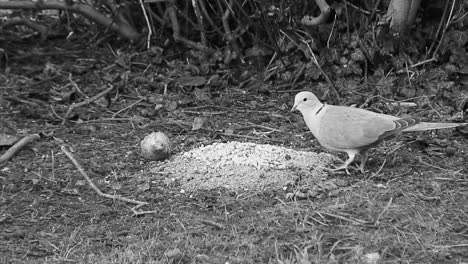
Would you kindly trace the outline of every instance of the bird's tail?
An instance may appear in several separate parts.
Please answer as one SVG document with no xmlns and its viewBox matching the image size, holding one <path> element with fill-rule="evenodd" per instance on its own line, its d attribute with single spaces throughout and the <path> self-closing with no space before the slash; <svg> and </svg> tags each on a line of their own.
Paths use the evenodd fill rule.
<svg viewBox="0 0 468 264">
<path fill-rule="evenodd" d="M 454 128 L 456 127 L 468 125 L 468 123 L 434 123 L 426 122 L 422 122 L 420 123 L 402 130 L 402 132 L 409 132 L 424 131 L 438 129 Z"/>
</svg>

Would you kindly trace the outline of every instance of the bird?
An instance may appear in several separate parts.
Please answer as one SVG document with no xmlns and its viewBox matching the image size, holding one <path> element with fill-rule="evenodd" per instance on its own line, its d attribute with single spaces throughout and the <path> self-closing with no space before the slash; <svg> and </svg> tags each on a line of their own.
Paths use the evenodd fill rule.
<svg viewBox="0 0 468 264">
<path fill-rule="evenodd" d="M 383 141 L 391 138 L 400 133 L 405 132 L 424 131 L 434 129 L 450 128 L 467 125 L 468 123 L 436 123 L 422 122 L 418 117 L 406 117 L 402 118 L 353 107 L 330 105 L 322 103 L 313 92 L 303 91 L 296 94 L 293 106 L 291 112 L 298 110 L 302 115 L 306 124 L 314 136 L 323 147 L 334 151 L 347 153 L 348 159 L 340 166 L 331 171 L 345 170 L 348 175 L 349 173 L 348 167 L 354 160 L 357 155 L 361 155 L 361 163 L 359 169 L 363 174 L 365 165 L 368 158 L 369 149 L 376 146 Z"/>
</svg>

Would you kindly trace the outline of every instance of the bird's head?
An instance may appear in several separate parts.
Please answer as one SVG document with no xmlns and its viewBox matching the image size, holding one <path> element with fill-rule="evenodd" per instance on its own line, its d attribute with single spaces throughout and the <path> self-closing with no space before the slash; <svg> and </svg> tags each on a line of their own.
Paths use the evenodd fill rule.
<svg viewBox="0 0 468 264">
<path fill-rule="evenodd" d="M 312 92 L 304 91 L 303 92 L 299 92 L 295 97 L 294 105 L 291 110 L 291 112 L 297 110 L 301 112 L 305 111 L 312 110 L 323 104 L 319 101 L 319 100 Z"/>
</svg>

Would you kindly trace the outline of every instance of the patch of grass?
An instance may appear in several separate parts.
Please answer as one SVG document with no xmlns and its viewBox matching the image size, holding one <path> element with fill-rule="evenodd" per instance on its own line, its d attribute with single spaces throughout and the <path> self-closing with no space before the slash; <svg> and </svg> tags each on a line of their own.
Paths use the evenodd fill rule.
<svg viewBox="0 0 468 264">
<path fill-rule="evenodd" d="M 285 192 L 268 192 L 253 194 L 230 193 L 222 190 L 199 194 L 191 198 L 186 195 L 178 195 L 171 206 L 164 207 L 157 215 L 148 215 L 136 218 L 119 214 L 114 217 L 105 217 L 98 223 L 74 230 L 68 238 L 62 238 L 63 245 L 56 248 L 56 254 L 50 263 L 67 259 L 90 263 L 459 263 L 467 258 L 467 224 L 466 197 L 460 192 L 452 190 L 447 182 L 439 185 L 437 198 L 427 199 L 433 190 L 430 178 L 410 177 L 390 184 L 376 184 L 371 181 L 355 181 L 351 191 L 320 199 L 284 200 Z M 378 262 L 371 262 L 373 257 L 378 256 Z"/>
</svg>

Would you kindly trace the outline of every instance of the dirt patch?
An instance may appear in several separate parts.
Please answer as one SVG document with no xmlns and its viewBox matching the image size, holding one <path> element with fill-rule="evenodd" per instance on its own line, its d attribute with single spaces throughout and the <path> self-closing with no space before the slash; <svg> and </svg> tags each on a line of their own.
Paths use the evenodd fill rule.
<svg viewBox="0 0 468 264">
<path fill-rule="evenodd" d="M 266 144 L 244 143 L 234 141 L 226 143 L 217 143 L 197 148 L 174 157 L 168 162 L 152 170 L 152 172 L 169 174 L 168 181 L 179 181 L 183 189 L 188 191 L 224 188 L 235 190 L 263 190 L 267 188 L 281 188 L 298 180 L 301 175 L 308 175 L 317 179 L 326 178 L 326 173 L 325 169 L 333 159 L 332 155 L 324 153 L 319 154 L 312 152 L 300 151 Z"/>
</svg>

